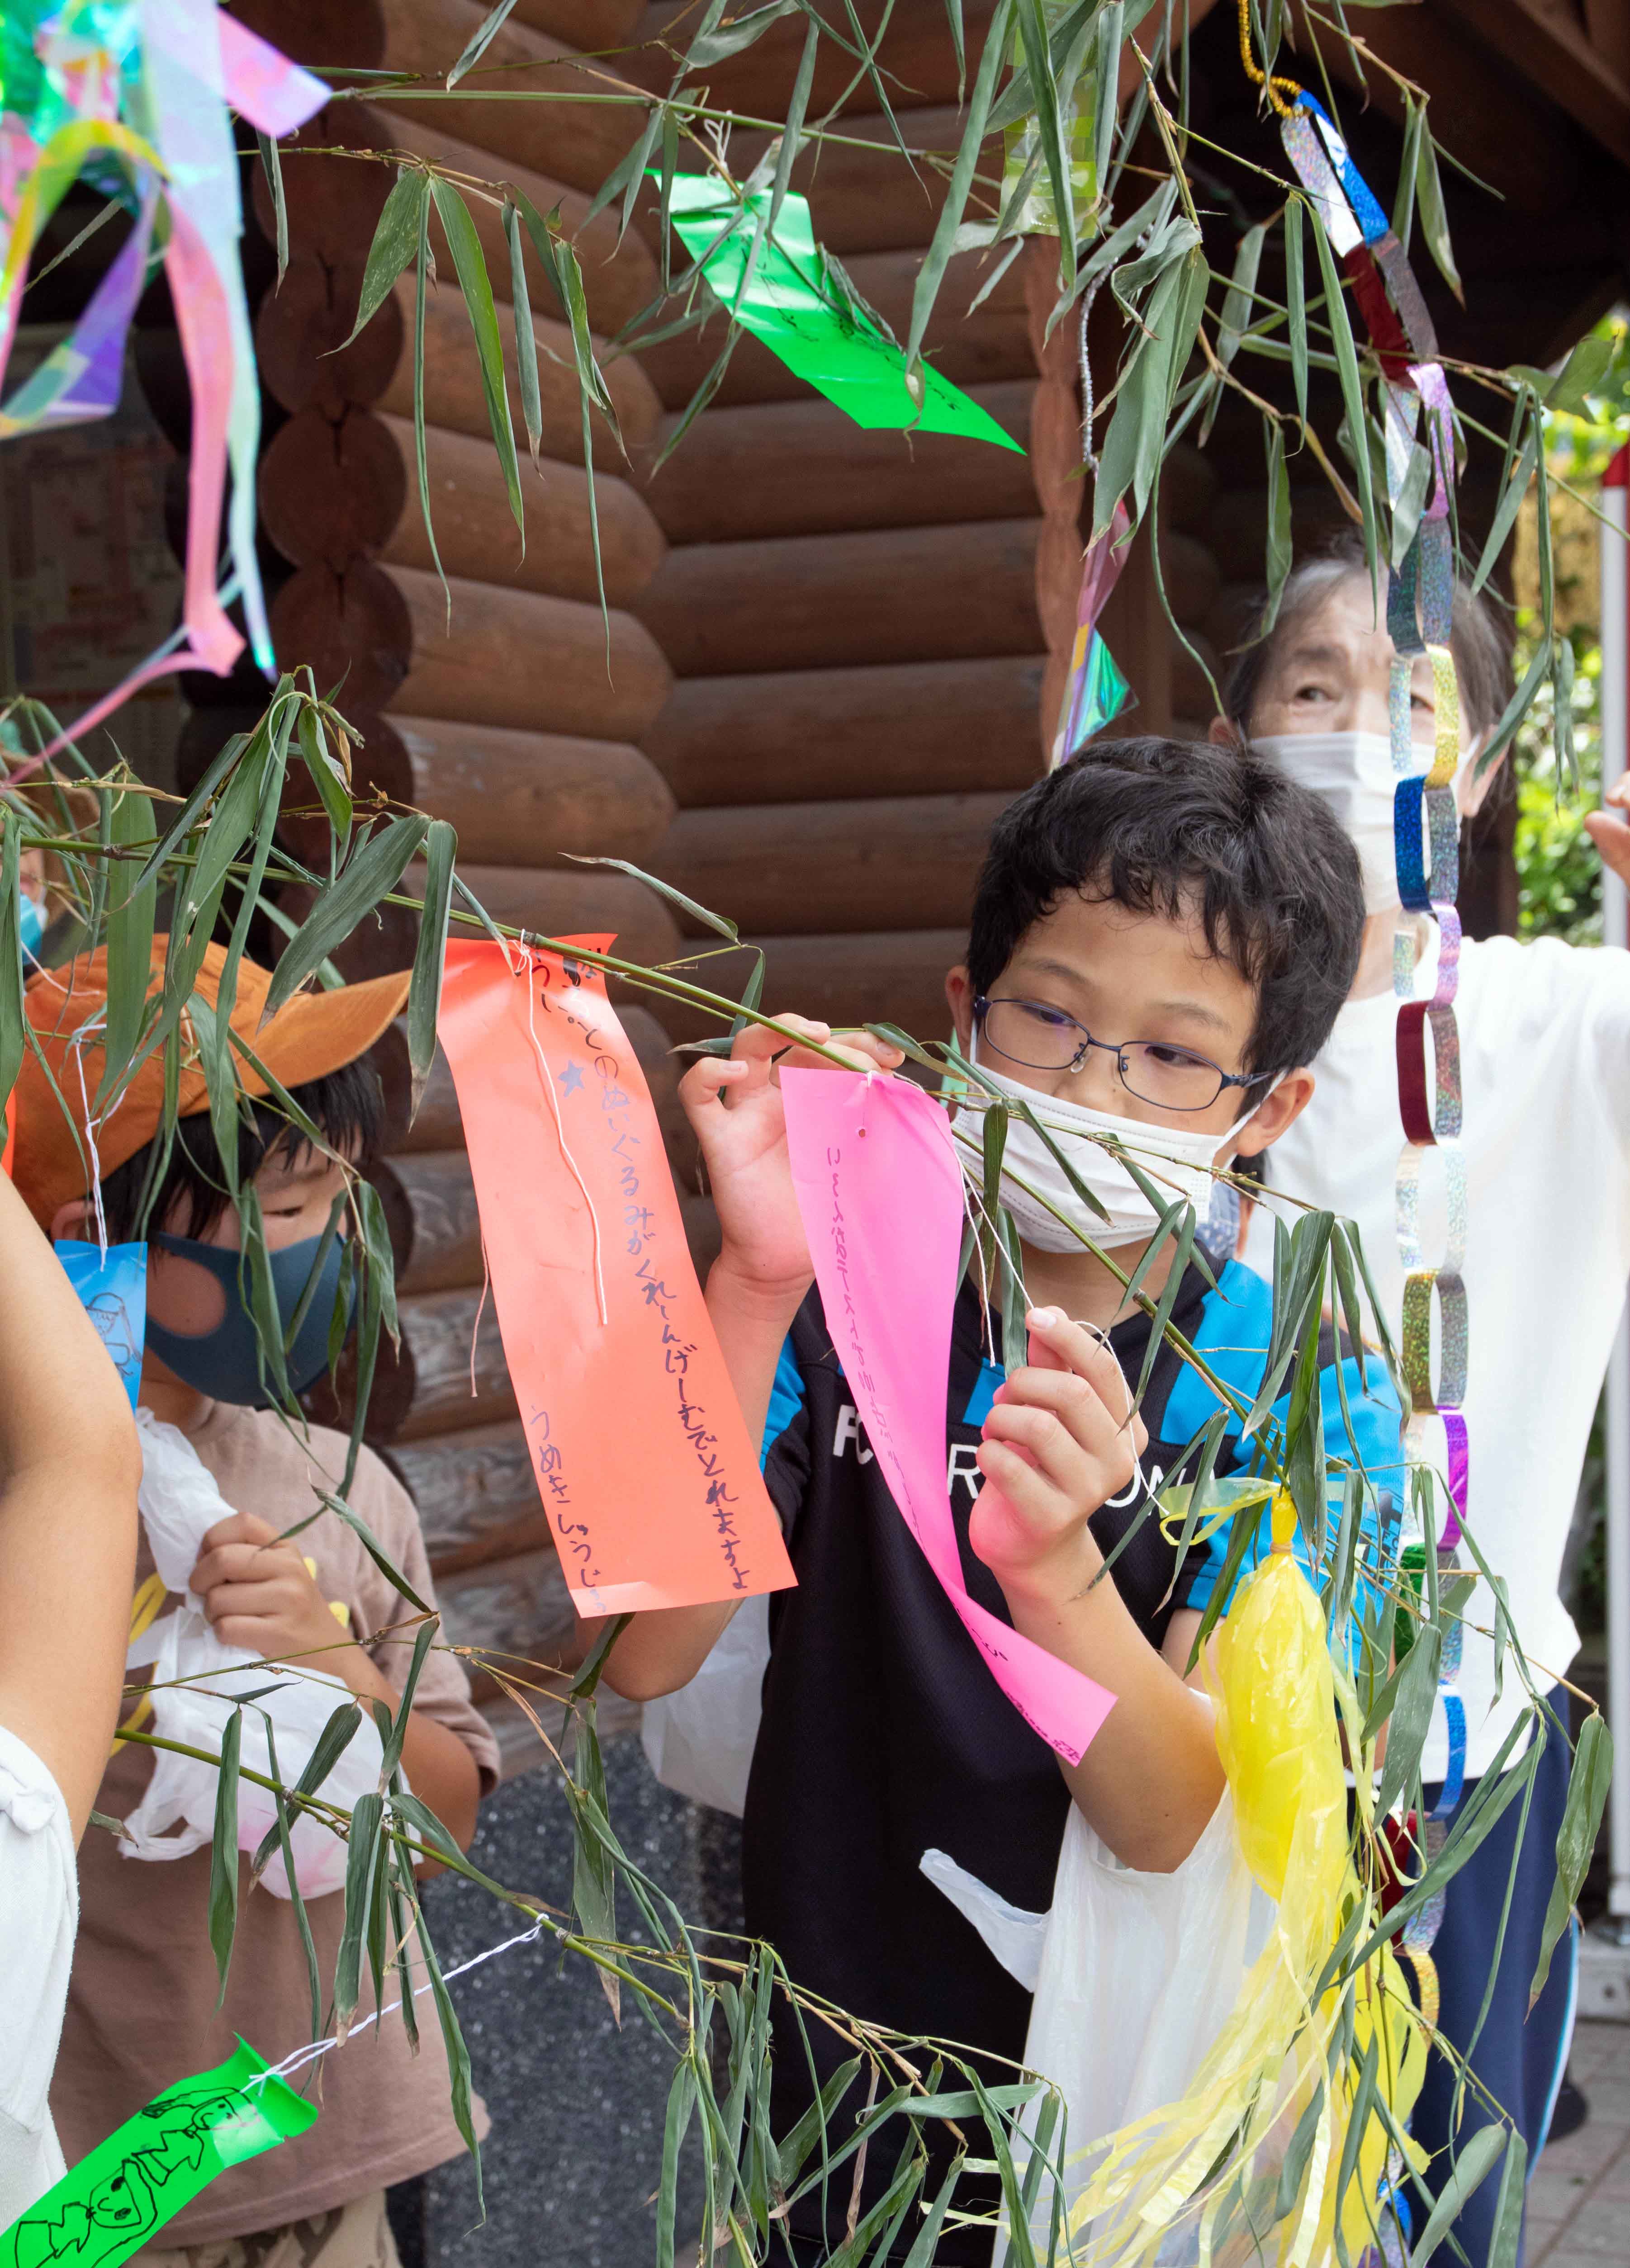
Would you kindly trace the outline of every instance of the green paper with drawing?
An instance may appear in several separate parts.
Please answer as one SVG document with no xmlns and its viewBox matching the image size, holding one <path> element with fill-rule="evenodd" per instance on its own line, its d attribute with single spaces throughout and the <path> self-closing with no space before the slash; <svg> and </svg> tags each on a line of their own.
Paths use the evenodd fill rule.
<svg viewBox="0 0 1630 2268">
<path fill-rule="evenodd" d="M 318 2110 L 274 2075 L 254 2050 L 240 2040 L 232 2056 L 214 2069 L 181 2080 L 144 2108 L 87 2154 L 0 2237 L 0 2268 L 45 2268 L 45 2264 L 63 2264 L 63 2268 L 113 2268 L 151 2241 L 156 2233 L 222 2172 L 310 2129 Z"/>
<path fill-rule="evenodd" d="M 906 385 L 904 353 L 853 306 L 833 282 L 814 236 L 808 201 L 790 192 L 783 198 L 773 232 L 765 235 L 749 279 L 747 272 L 759 224 L 770 210 L 770 191 L 737 198 L 710 175 L 677 174 L 670 184 L 672 224 L 720 304 L 791 369 L 866 429 L 896 428 L 958 435 L 1024 453 L 980 405 L 925 363 L 923 401 L 915 401 Z"/>
</svg>

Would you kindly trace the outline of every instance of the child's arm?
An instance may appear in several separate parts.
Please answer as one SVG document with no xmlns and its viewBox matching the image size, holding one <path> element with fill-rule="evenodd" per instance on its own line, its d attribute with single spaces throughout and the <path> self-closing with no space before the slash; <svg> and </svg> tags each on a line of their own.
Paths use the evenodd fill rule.
<svg viewBox="0 0 1630 2268">
<path fill-rule="evenodd" d="M 1122 1863 L 1145 1872 L 1169 1872 L 1186 1859 L 1214 1811 L 1224 1785 L 1210 1706 L 1141 1635 L 1121 1599 L 1088 1526 L 1088 1515 L 1132 1481 L 1147 1435 L 1131 1410 L 1130 1390 L 1109 1347 L 1052 1308 L 1029 1315 L 1033 1362 L 1011 1374 L 997 1394 L 977 1457 L 986 1481 L 970 1516 L 971 1548 L 998 1577 L 1016 1630 L 1116 1694 L 1117 1702 L 1078 1765 L 1064 1769 L 1074 1801 Z"/>
<path fill-rule="evenodd" d="M 190 1581 L 216 1633 L 225 1644 L 242 1646 L 264 1660 L 299 1661 L 341 1678 L 365 1705 L 379 1699 L 395 1714 L 402 1697 L 360 1643 L 343 1633 L 294 1541 L 283 1539 L 269 1524 L 250 1514 L 236 1513 L 209 1530 Z M 414 1793 L 432 1810 L 461 1849 L 467 1849 L 475 1833 L 480 1780 L 475 1759 L 456 1733 L 417 1707 L 410 1712 L 402 1754 L 402 1767 Z M 440 1869 L 428 1861 L 415 1870 L 421 1879 Z"/>
<path fill-rule="evenodd" d="M 120 1378 L 59 1263 L 7 1177 L 0 1174 L 0 1255 L 4 1255 L 4 1297 L 0 1302 L 0 1722 L 37 1753 L 62 1789 L 77 1839 L 87 1823 L 114 1735 L 129 1640 L 141 1460 L 135 1425 Z"/>
<path fill-rule="evenodd" d="M 722 1248 L 709 1275 L 706 1300 L 751 1441 L 762 1440 L 780 1349 L 815 1276 L 790 1174 L 778 1067 L 828 1067 L 826 1057 L 789 1047 L 778 1035 L 754 1026 L 737 1035 L 730 1058 L 704 1057 L 686 1075 L 679 1091 L 699 1143 L 723 1232 Z M 625 1697 L 644 1701 L 676 1690 L 694 1676 L 730 1619 L 734 1607 L 721 1604 L 643 1612 L 622 1633 L 606 1666 L 606 1682 Z M 902 1059 L 898 1050 L 864 1034 L 846 1034 L 838 1051 L 857 1069 L 894 1069 Z M 830 1026 L 783 1015 L 780 1023 L 823 1046 L 830 1042 Z"/>
</svg>

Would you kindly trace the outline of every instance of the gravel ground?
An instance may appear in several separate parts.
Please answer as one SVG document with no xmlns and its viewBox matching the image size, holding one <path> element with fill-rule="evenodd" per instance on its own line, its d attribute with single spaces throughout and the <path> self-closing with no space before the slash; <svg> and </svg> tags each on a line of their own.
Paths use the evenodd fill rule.
<svg viewBox="0 0 1630 2268">
<path fill-rule="evenodd" d="M 406 2268 L 645 2268 L 653 2255 L 653 2209 L 672 2058 L 648 2025 L 626 2005 L 619 2030 L 594 1970 L 540 1944 L 505 1955 L 453 1985 L 491 2132 L 483 2153 L 487 2220 L 479 2227 L 472 2166 L 463 2160 L 430 2175 L 422 2192 L 422 2260 L 411 2259 L 421 2202 L 398 2195 L 395 2214 Z M 691 1921 L 726 1926 L 734 1889 L 734 1824 L 696 1811 L 653 1782 L 636 1736 L 623 1735 L 606 1747 L 609 1815 L 623 1845 Z M 566 1805 L 552 1767 L 506 1783 L 483 1808 L 471 1859 L 495 1879 L 566 1908 L 571 1896 L 572 1837 Z M 518 1917 L 473 1886 L 444 1875 L 426 1894 L 441 1960 L 447 1968 L 516 1933 Z M 634 1917 L 619 1914 L 619 1926 L 631 1937 Z M 682 2198 L 682 2230 L 692 2217 Z"/>
</svg>

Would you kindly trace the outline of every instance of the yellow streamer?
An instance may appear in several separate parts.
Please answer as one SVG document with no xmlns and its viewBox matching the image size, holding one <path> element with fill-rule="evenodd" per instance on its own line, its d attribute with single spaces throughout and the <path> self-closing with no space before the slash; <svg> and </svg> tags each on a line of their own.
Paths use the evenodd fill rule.
<svg viewBox="0 0 1630 2268">
<path fill-rule="evenodd" d="M 1185 2097 L 1145 2117 L 1081 2154 L 1091 2172 L 1069 2216 L 1077 2268 L 1147 2268 L 1174 2228 L 1191 2229 L 1203 2268 L 1310 2268 L 1334 2257 L 1336 2223 L 1353 2259 L 1376 2240 L 1391 2138 L 1379 2116 L 1369 2110 L 1345 2191 L 1337 2194 L 1361 2072 L 1375 2043 L 1377 2091 L 1398 2129 L 1408 2121 L 1424 2073 L 1427 2036 L 1390 1947 L 1383 1947 L 1350 1985 L 1351 2046 L 1339 2051 L 1346 1987 L 1313 1997 L 1328 1956 L 1355 1905 L 1363 1907 L 1361 1938 L 1380 1920 L 1376 1897 L 1359 1881 L 1351 1854 L 1341 1729 L 1357 1750 L 1357 1703 L 1332 1655 L 1317 1597 L 1293 1553 L 1294 1506 L 1280 1490 L 1272 1512 L 1274 1550 L 1243 1584 L 1206 1668 L 1242 1851 L 1256 1881 L 1278 1906 L 1272 1933 Z M 1287 2155 L 1305 2113 L 1314 2119 L 1312 2139 L 1288 2213 L 1276 2218 L 1277 2195 Z"/>
</svg>

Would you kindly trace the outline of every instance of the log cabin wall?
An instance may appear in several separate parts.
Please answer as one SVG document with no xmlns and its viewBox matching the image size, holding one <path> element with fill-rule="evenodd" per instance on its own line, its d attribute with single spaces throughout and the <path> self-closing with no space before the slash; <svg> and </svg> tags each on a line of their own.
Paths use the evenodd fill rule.
<svg viewBox="0 0 1630 2268">
<path fill-rule="evenodd" d="M 307 662 L 361 728 L 355 780 L 455 825 L 462 873 L 494 917 L 549 933 L 612 931 L 632 959 L 662 961 L 683 949 L 667 905 L 639 882 L 562 863 L 573 851 L 651 860 L 675 811 L 671 790 L 642 747 L 667 701 L 672 673 L 652 632 L 631 610 L 664 557 L 665 536 L 604 427 L 595 434 L 596 492 L 610 630 L 610 671 L 597 592 L 572 346 L 539 264 L 529 274 L 542 403 L 542 479 L 522 460 L 527 535 L 523 556 L 492 446 L 468 316 L 439 223 L 431 222 L 439 276 L 427 305 L 424 388 L 428 477 L 440 557 L 453 594 L 450 622 L 422 521 L 414 464 L 411 276 L 348 347 L 366 253 L 393 173 L 347 156 L 284 156 L 289 269 L 260 302 L 255 335 L 263 386 L 283 415 L 260 466 L 261 526 L 285 566 L 270 612 L 282 666 Z M 479 1227 L 453 1085 L 442 1062 L 409 1131 L 404 1044 L 397 1035 L 381 1052 L 394 1140 L 379 1177 L 396 1251 L 402 1344 L 375 1384 L 368 1432 L 417 1500 L 452 1639 L 536 1660 L 569 1658 L 578 1632 L 533 1477 L 484 1279 Z M 633 130 L 630 111 L 597 106 L 412 102 L 335 102 L 299 137 L 310 148 L 399 149 L 483 180 L 507 180 L 573 229 Z M 238 11 L 299 61 L 444 74 L 488 11 L 484 0 L 259 0 Z M 639 0 L 520 0 L 486 56 L 530 85 L 564 83 L 577 44 L 615 40 L 632 26 Z M 577 237 L 599 347 L 653 295 L 657 269 L 646 245 L 604 217 Z M 684 1171 L 668 1035 L 645 1007 L 620 1010 Z M 348 976 L 405 966 L 414 948 L 411 921 L 389 916 L 360 930 L 336 956 Z M 608 382 L 631 449 L 654 442 L 662 404 L 635 361 L 608 361 Z M 496 206 L 470 198 L 513 366 L 510 262 Z M 217 710 L 190 736 L 194 776 L 237 718 Z M 519 1714 L 478 1679 L 489 1715 L 536 1757 Z M 269 192 L 257 168 L 254 200 L 262 231 L 273 232 Z M 321 831 L 295 811 L 284 821 L 292 848 Z"/>
<path fill-rule="evenodd" d="M 661 874 L 703 903 L 730 915 L 768 957 L 764 1003 L 840 1021 L 883 1017 L 933 1036 L 944 1028 L 943 973 L 962 950 L 972 883 L 992 818 L 1040 770 L 1038 714 L 1048 649 L 1036 604 L 1036 560 L 1044 525 L 1028 457 L 954 437 L 861 431 L 751 339 L 741 339 L 716 394 L 645 491 L 670 549 L 635 606 L 675 671 L 673 691 L 644 745 L 674 792 L 680 809 L 659 858 Z M 810 195 L 816 233 L 896 332 L 904 335 L 916 269 L 940 210 L 940 176 L 909 171 L 897 149 L 830 147 L 795 167 L 793 187 Z M 1029 442 L 1037 388 L 1022 271 L 1012 269 L 970 320 L 962 316 L 981 278 L 966 257 L 953 261 L 928 345 L 938 364 L 1022 444 Z M 956 77 L 940 0 L 900 0 L 881 57 L 908 144 L 949 153 L 958 140 Z M 782 114 L 803 41 L 801 21 L 789 21 L 709 75 L 713 99 L 759 117 Z M 719 352 L 721 322 L 643 352 L 671 429 Z M 822 46 L 810 114 L 842 92 L 837 50 Z M 841 130 L 882 144 L 888 129 L 857 94 Z M 738 176 L 757 158 L 763 140 L 736 133 L 728 154 Z M 675 13 L 666 5 L 646 11 L 647 37 Z M 968 7 L 971 69 L 983 11 Z"/>
</svg>

